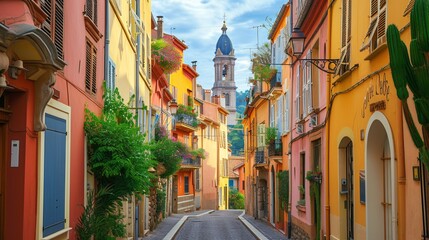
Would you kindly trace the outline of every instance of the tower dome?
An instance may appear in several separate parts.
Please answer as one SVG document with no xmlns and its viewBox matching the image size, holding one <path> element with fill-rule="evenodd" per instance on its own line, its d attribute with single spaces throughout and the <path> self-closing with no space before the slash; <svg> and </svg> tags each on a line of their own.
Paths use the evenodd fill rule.
<svg viewBox="0 0 429 240">
<path fill-rule="evenodd" d="M 216 47 L 215 54 L 218 48 L 219 48 L 223 55 L 229 55 L 233 49 L 231 40 L 230 39 L 227 35 L 226 32 L 227 28 L 225 22 L 224 20 L 222 30 L 222 34 L 219 38 L 217 42 Z"/>
</svg>

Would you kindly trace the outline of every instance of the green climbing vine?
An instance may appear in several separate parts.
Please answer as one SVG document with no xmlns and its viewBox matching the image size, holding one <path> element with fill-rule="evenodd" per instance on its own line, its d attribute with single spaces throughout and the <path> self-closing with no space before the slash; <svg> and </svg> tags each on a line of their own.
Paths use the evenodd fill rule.
<svg viewBox="0 0 429 240">
<path fill-rule="evenodd" d="M 96 191 L 88 195 L 88 204 L 84 209 L 77 227 L 78 239 L 90 239 L 93 235 L 94 239 L 114 239 L 125 236 L 126 231 L 120 206 L 124 200 L 128 200 L 132 196 L 147 193 L 151 184 L 151 180 L 155 176 L 147 171 L 151 167 L 155 166 L 149 145 L 145 142 L 145 138 L 136 122 L 136 117 L 124 102 L 117 89 L 108 92 L 104 87 L 104 106 L 99 117 L 88 109 L 85 110 L 85 119 L 84 128 L 88 142 L 88 167 L 94 174 L 96 185 Z"/>
<path fill-rule="evenodd" d="M 322 175 L 321 170 L 317 169 L 313 171 L 307 171 L 306 178 L 310 183 L 310 195 L 315 201 L 315 208 L 316 228 L 316 240 L 320 240 L 321 224 L 321 181 Z"/>
</svg>

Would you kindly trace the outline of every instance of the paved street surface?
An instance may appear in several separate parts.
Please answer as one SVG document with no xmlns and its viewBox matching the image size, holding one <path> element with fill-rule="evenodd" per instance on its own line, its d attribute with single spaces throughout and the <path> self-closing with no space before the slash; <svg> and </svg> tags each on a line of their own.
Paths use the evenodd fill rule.
<svg viewBox="0 0 429 240">
<path fill-rule="evenodd" d="M 185 214 L 173 214 L 162 221 L 153 232 L 148 233 L 143 239 L 148 240 L 194 239 L 213 240 L 245 239 L 248 240 L 256 239 L 265 240 L 278 240 L 287 239 L 284 235 L 265 221 L 254 219 L 252 216 L 244 215 L 242 211 L 226 210 L 228 211 L 197 211 Z"/>
<path fill-rule="evenodd" d="M 204 215 L 200 217 L 189 218 L 177 234 L 175 238 L 177 240 L 199 239 L 210 240 L 223 240 L 227 239 L 242 240 L 247 240 L 256 239 L 248 229 L 242 223 L 237 217 L 243 212 L 239 211 L 216 211 L 212 213 Z"/>
</svg>

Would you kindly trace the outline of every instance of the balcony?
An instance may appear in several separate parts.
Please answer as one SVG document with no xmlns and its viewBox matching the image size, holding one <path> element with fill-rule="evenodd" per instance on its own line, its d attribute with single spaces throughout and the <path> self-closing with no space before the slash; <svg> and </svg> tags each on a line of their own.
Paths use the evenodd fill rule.
<svg viewBox="0 0 429 240">
<path fill-rule="evenodd" d="M 281 72 L 276 72 L 278 73 L 274 74 L 270 81 L 270 93 L 276 96 L 281 95 L 282 91 L 282 85 Z"/>
<path fill-rule="evenodd" d="M 268 155 L 269 157 L 276 156 L 282 156 L 282 141 L 281 139 L 277 139 L 270 143 L 269 142 L 268 149 Z"/>
<path fill-rule="evenodd" d="M 261 147 L 263 148 L 259 147 L 255 153 L 255 161 L 256 167 L 263 165 L 264 165 L 268 162 L 267 161 L 265 157 L 265 148 Z"/>
<path fill-rule="evenodd" d="M 191 132 L 195 131 L 198 125 L 198 121 L 197 118 L 191 115 L 189 115 L 185 113 L 179 113 L 181 114 L 176 114 L 175 119 L 175 126 L 176 130 L 181 130 L 185 132 Z"/>
<path fill-rule="evenodd" d="M 198 157 L 194 159 L 190 157 L 183 157 L 181 164 L 181 169 L 196 169 L 201 167 L 201 163 L 202 159 L 199 157 Z"/>
<path fill-rule="evenodd" d="M 301 27 L 302 24 L 306 18 L 307 15 L 311 7 L 314 0 L 298 0 L 297 13 L 298 19 L 297 17 L 297 22 L 295 23 L 295 27 Z"/>
</svg>

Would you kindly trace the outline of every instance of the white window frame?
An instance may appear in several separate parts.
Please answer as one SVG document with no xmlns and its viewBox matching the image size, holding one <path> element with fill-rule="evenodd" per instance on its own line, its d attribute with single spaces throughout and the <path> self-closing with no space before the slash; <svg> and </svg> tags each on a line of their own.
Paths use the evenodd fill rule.
<svg viewBox="0 0 429 240">
<path fill-rule="evenodd" d="M 300 81 L 300 65 L 298 65 L 297 68 L 296 81 L 295 104 L 295 119 L 297 122 L 301 120 L 300 97 L 300 92 L 301 88 Z"/>
<path fill-rule="evenodd" d="M 42 194 L 38 194 L 37 224 L 36 235 L 38 236 L 37 239 L 50 239 L 56 236 L 67 234 L 72 228 L 68 227 L 70 226 L 70 155 L 71 133 L 70 129 L 71 127 L 71 107 L 52 99 L 48 103 L 43 118 L 47 114 L 61 118 L 66 121 L 66 130 L 68 134 L 66 136 L 66 148 L 65 171 L 66 169 L 65 178 L 65 200 L 64 204 L 65 214 L 65 221 L 63 229 L 55 233 L 45 237 L 43 237 L 43 210 L 44 174 L 44 152 L 45 132 L 41 132 L 39 135 L 39 139 L 38 152 L 38 191 Z M 84 190 L 86 194 L 86 187 Z"/>
</svg>

